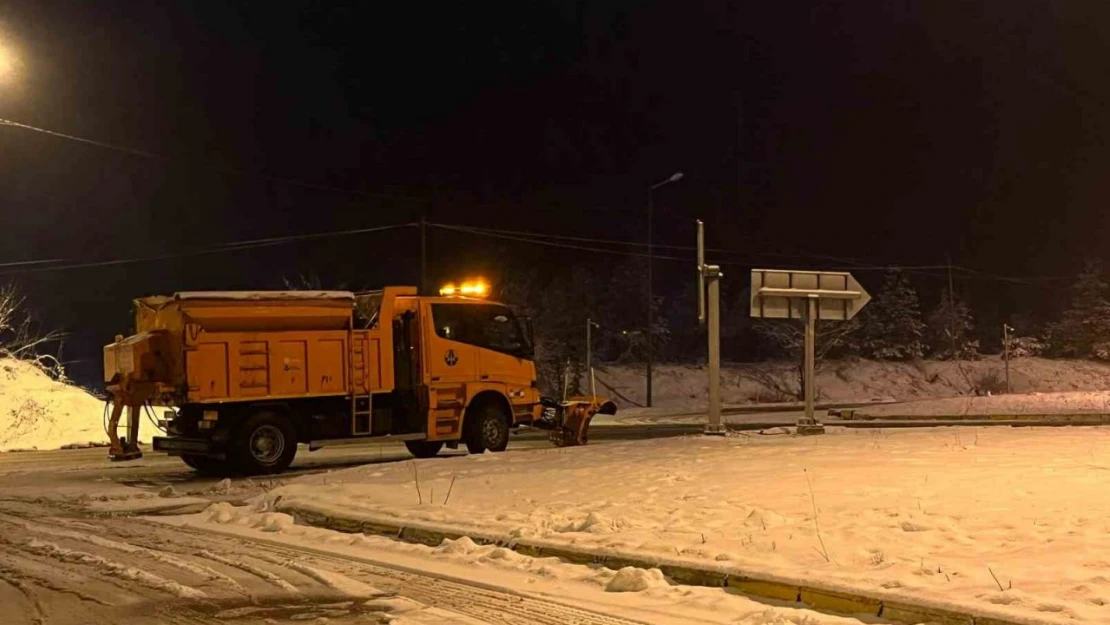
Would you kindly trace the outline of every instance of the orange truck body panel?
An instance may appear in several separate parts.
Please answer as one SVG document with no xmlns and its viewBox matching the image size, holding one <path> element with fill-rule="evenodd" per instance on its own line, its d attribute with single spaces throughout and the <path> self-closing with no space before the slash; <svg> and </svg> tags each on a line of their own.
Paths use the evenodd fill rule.
<svg viewBox="0 0 1110 625">
<path fill-rule="evenodd" d="M 110 382 L 119 374 L 135 372 L 134 354 L 155 354 L 163 369 L 155 376 L 159 395 L 174 397 L 170 403 L 203 403 L 375 393 L 392 390 L 394 384 L 393 351 L 382 347 L 381 328 L 355 330 L 352 326 L 353 297 L 348 293 L 295 293 L 230 294 L 220 293 L 187 293 L 169 297 L 151 297 L 135 300 L 136 335 L 104 347 L 105 381 Z M 393 302 L 397 297 L 416 294 L 411 287 L 392 287 L 384 292 L 379 314 L 388 328 L 393 314 Z"/>
</svg>

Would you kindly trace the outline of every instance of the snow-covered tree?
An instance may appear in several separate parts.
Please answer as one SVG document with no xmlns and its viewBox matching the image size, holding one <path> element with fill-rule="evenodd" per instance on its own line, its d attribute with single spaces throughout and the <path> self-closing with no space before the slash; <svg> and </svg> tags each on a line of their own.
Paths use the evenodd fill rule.
<svg viewBox="0 0 1110 625">
<path fill-rule="evenodd" d="M 1052 353 L 1062 356 L 1075 357 L 1093 357 L 1106 360 L 1110 358 L 1110 301 L 1107 297 L 1107 288 L 1100 261 L 1088 261 L 1072 287 L 1072 296 L 1068 307 L 1057 322 L 1050 324 L 1048 330 L 1048 342 Z"/>
<path fill-rule="evenodd" d="M 863 320 L 860 341 L 862 355 L 883 360 L 905 360 L 923 357 L 925 350 L 924 336 L 925 328 L 916 291 L 903 271 L 892 269 L 887 274 L 884 285 L 873 300 L 861 313 Z"/>
<path fill-rule="evenodd" d="M 975 358 L 978 354 L 979 341 L 973 338 L 974 324 L 972 314 L 967 304 L 956 296 L 955 300 L 945 291 L 939 303 L 927 317 L 927 341 L 930 354 L 937 359 L 950 359 L 954 358 L 966 359 Z"/>
</svg>

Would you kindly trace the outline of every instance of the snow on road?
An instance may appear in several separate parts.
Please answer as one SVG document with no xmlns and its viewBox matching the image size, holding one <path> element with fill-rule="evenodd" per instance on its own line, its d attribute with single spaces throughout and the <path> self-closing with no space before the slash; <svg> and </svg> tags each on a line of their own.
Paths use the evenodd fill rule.
<svg viewBox="0 0 1110 625">
<path fill-rule="evenodd" d="M 645 621 L 625 619 L 536 597 L 442 580 L 436 577 L 376 566 L 347 555 L 301 549 L 287 541 L 257 541 L 246 535 L 230 536 L 133 518 L 92 518 L 81 520 L 51 516 L 53 508 L 31 502 L 0 500 L 0 600 L 6 624 L 83 625 L 90 623 L 126 623 L 130 625 L 199 625 L 219 622 L 234 625 L 292 625 L 296 623 L 427 625 L 640 625 Z M 270 538 L 289 528 L 281 523 L 268 525 Z"/>
<path fill-rule="evenodd" d="M 445 593 L 457 582 L 477 584 L 479 588 L 508 591 L 523 597 L 544 598 L 613 617 L 611 621 L 599 616 L 599 622 L 618 624 L 620 616 L 633 622 L 660 625 L 726 624 L 733 625 L 863 625 L 858 619 L 827 615 L 804 609 L 771 606 L 717 589 L 671 585 L 659 570 L 627 568 L 619 570 L 570 564 L 555 558 L 532 558 L 495 545 L 480 545 L 465 537 L 434 547 L 402 543 L 384 537 L 342 533 L 294 524 L 288 515 L 264 511 L 268 503 L 261 498 L 252 506 L 235 507 L 225 502 L 214 504 L 204 513 L 177 517 L 157 517 L 163 523 L 269 542 L 312 553 L 316 551 L 363 559 L 370 564 L 424 572 L 441 577 Z M 547 612 L 543 618 L 535 614 L 527 623 L 577 623 L 571 612 Z"/>
<path fill-rule="evenodd" d="M 817 437 L 743 435 L 726 439 L 694 437 L 522 453 L 491 454 L 364 467 L 305 477 L 270 492 L 258 506 L 298 506 L 337 516 L 391 519 L 408 525 L 421 523 L 551 542 L 602 553 L 643 554 L 845 586 L 891 597 L 909 597 L 1045 622 L 1110 623 L 1110 497 L 1110 430 L 1089 428 L 1039 429 L 942 429 L 923 431 L 839 430 Z M 513 560 L 509 553 L 474 551 L 487 560 Z M 653 592 L 651 579 L 633 581 Z"/>
</svg>

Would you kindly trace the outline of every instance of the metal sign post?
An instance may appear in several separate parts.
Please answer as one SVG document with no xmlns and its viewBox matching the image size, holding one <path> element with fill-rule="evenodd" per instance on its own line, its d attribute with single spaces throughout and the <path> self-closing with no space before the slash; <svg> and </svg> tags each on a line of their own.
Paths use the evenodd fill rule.
<svg viewBox="0 0 1110 625">
<path fill-rule="evenodd" d="M 698 301 L 699 323 L 708 325 L 708 372 L 709 376 L 708 423 L 703 431 L 708 435 L 725 435 L 726 431 L 721 419 L 720 374 L 720 279 L 723 275 L 718 265 L 706 265 L 704 259 L 704 223 L 698 219 L 697 223 Z M 706 300 L 708 290 L 708 303 Z"/>
<path fill-rule="evenodd" d="M 814 379 L 815 359 L 816 320 L 846 321 L 853 318 L 870 300 L 870 296 L 850 273 L 752 269 L 751 275 L 751 318 L 801 319 L 805 326 L 804 355 L 804 374 L 805 414 L 797 423 L 798 434 L 824 434 L 824 426 L 815 419 L 814 409 L 816 388 Z"/>
</svg>

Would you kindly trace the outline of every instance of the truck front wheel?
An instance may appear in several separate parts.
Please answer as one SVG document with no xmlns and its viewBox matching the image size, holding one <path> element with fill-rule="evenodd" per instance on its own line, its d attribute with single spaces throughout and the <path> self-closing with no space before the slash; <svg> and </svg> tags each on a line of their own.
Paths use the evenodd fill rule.
<svg viewBox="0 0 1110 625">
<path fill-rule="evenodd" d="M 200 455 L 185 454 L 180 457 L 184 463 L 201 475 L 206 476 L 217 476 L 221 477 L 230 473 L 230 467 L 226 461 L 216 459 Z"/>
<path fill-rule="evenodd" d="M 417 458 L 430 458 L 436 456 L 441 450 L 444 444 L 442 441 L 405 441 L 405 446 L 411 454 Z"/>
<path fill-rule="evenodd" d="M 469 453 L 477 454 L 487 450 L 498 452 L 504 451 L 508 445 L 509 434 L 508 419 L 504 412 L 496 403 L 487 401 L 467 409 L 465 417 L 464 434 L 465 443 Z"/>
<path fill-rule="evenodd" d="M 228 452 L 229 459 L 241 473 L 252 475 L 261 475 L 279 473 L 287 469 L 293 460 L 297 449 L 297 436 L 291 420 L 284 414 L 266 411 L 257 413 L 248 418 L 232 435 Z"/>
</svg>

